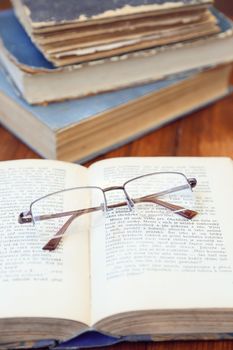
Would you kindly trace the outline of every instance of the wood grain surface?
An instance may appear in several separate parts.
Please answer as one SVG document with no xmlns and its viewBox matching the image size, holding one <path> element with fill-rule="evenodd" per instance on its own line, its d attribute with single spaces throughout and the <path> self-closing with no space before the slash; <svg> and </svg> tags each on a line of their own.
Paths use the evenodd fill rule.
<svg viewBox="0 0 233 350">
<path fill-rule="evenodd" d="M 127 156 L 228 156 L 233 158 L 233 95 L 232 95 L 212 105 L 197 112 L 193 113 L 186 117 L 170 124 L 139 139 L 125 146 L 108 153 L 98 158 L 101 159 L 112 157 Z M 189 341 L 183 342 L 179 341 L 173 342 L 145 343 L 126 343 L 113 346 L 107 349 L 124 350 L 233 350 L 233 341 L 228 340 L 224 341 Z M 31 150 L 5 129 L 0 126 L 0 160 L 4 160 L 26 158 L 39 158 L 39 156 Z M 230 16 L 233 16 L 233 0 L 220 0 L 216 2 L 216 6 Z M 9 1 L 0 0 L 0 10 L 9 6 Z"/>
</svg>

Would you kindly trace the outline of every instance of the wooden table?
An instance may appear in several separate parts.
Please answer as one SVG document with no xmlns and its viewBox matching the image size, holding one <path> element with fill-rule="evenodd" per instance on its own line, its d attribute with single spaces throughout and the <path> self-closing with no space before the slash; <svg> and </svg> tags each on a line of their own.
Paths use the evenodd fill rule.
<svg viewBox="0 0 233 350">
<path fill-rule="evenodd" d="M 233 94 L 209 107 L 194 113 L 169 125 L 151 133 L 125 146 L 99 157 L 101 159 L 112 157 L 127 156 L 228 156 L 233 158 Z M 107 349 L 124 350 L 189 350 L 228 350 L 233 349 L 233 341 L 198 341 L 178 342 L 121 344 L 109 348 Z M 0 126 L 0 160 L 4 160 L 26 158 L 39 158 L 39 156 L 31 150 L 6 130 Z M 233 16 L 233 0 L 216 1 L 217 6 L 228 14 Z M 3 0 L 0 4 L 0 8 L 8 7 L 10 2 Z"/>
</svg>

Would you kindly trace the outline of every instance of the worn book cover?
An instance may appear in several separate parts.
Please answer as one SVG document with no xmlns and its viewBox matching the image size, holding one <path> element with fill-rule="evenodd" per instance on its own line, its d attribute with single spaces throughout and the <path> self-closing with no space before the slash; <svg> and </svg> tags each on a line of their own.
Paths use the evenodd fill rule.
<svg viewBox="0 0 233 350">
<path fill-rule="evenodd" d="M 213 2 L 212 0 L 131 0 L 103 0 L 99 1 L 93 0 L 82 1 L 70 0 L 68 2 L 63 0 L 52 0 L 48 1 L 44 0 L 17 0 L 12 3 L 20 3 L 27 15 L 30 21 L 32 26 L 36 28 L 58 24 L 63 24 L 67 22 L 79 22 L 95 19 L 100 19 L 146 12 L 151 11 L 157 11 L 168 10 L 179 7 L 192 7 L 204 4 L 209 4 Z"/>
</svg>

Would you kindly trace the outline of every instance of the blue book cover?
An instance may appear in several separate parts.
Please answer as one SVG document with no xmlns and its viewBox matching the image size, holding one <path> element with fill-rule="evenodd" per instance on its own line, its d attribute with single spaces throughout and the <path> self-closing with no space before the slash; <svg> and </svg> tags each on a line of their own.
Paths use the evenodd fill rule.
<svg viewBox="0 0 233 350">
<path fill-rule="evenodd" d="M 75 350 L 93 348 L 101 348 L 113 345 L 124 342 L 153 342 L 179 340 L 187 341 L 188 340 L 233 340 L 233 333 L 197 333 L 175 334 L 149 335 L 143 335 L 125 336 L 115 337 L 111 336 L 98 332 L 94 330 L 90 330 L 83 333 L 76 337 L 64 342 L 60 343 L 56 341 L 50 339 L 38 341 L 28 341 L 17 343 L 6 344 L 6 348 L 13 349 L 44 349 L 42 348 L 57 350 Z"/>
<path fill-rule="evenodd" d="M 24 29 L 18 21 L 12 9 L 8 9 L 10 10 L 0 11 L 0 36 L 3 46 L 8 52 L 12 60 L 17 64 L 22 65 L 21 68 L 26 70 L 26 67 L 31 67 L 31 71 L 36 70 L 53 70 L 57 69 L 47 60 L 46 60 L 42 54 L 31 41 L 30 37 L 26 33 Z"/>
</svg>

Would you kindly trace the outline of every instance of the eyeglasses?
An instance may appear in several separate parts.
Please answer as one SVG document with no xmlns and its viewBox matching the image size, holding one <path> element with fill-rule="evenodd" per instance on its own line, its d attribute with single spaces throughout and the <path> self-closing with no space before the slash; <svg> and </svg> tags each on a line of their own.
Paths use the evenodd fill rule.
<svg viewBox="0 0 233 350">
<path fill-rule="evenodd" d="M 71 224 L 78 218 L 86 214 L 93 216 L 91 219 L 94 226 L 102 219 L 101 213 L 108 213 L 113 210 L 125 208 L 129 215 L 136 210 L 139 215 L 146 219 L 151 218 L 156 219 L 156 215 L 163 215 L 169 212 L 174 213 L 187 219 L 191 219 L 198 214 L 194 209 L 188 209 L 193 203 L 192 189 L 196 186 L 197 182 L 196 178 L 187 178 L 184 174 L 177 172 L 155 172 L 133 178 L 127 181 L 121 186 L 113 186 L 104 188 L 93 186 L 69 188 L 48 194 L 33 201 L 30 205 L 29 210 L 20 214 L 18 220 L 20 224 L 32 223 L 36 226 L 42 223 L 47 224 L 38 228 L 42 235 L 49 235 L 53 238 L 44 238 L 46 242 L 42 249 L 51 251 L 56 249 L 62 238 L 70 229 Z M 163 208 L 164 213 L 158 213 L 157 208 Z M 99 213 L 97 217 L 93 214 Z M 121 192 L 121 198 L 118 196 Z"/>
</svg>

